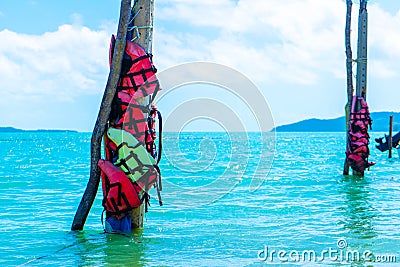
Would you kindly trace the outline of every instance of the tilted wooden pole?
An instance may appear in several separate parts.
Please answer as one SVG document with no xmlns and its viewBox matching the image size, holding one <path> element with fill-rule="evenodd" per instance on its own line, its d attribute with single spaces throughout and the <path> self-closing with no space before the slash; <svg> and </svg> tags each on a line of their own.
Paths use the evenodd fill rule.
<svg viewBox="0 0 400 267">
<path fill-rule="evenodd" d="M 137 14 L 133 22 L 134 26 L 138 27 L 139 37 L 133 40 L 143 47 L 146 52 L 151 54 L 152 52 L 153 23 L 154 4 L 154 0 L 136 0 L 134 7 L 133 14 Z M 143 204 L 136 208 L 132 210 L 132 229 L 143 228 L 144 222 L 144 218 L 145 208 Z M 150 101 L 150 96 L 137 99 L 138 104 L 142 106 L 147 107 Z M 144 113 L 146 119 L 149 113 Z M 135 30 L 133 37 L 135 37 Z"/>
<path fill-rule="evenodd" d="M 352 56 L 351 41 L 350 37 L 351 33 L 351 22 L 352 4 L 352 0 L 346 0 L 347 9 L 346 16 L 345 37 L 346 59 L 347 81 L 347 103 L 345 107 L 346 127 L 346 150 L 349 145 L 349 138 L 350 116 L 351 106 L 353 94 L 354 94 L 353 79 L 352 65 L 353 61 Z M 349 175 L 349 164 L 346 156 L 343 173 L 345 175 Z"/>
<path fill-rule="evenodd" d="M 91 139 L 91 157 L 90 178 L 83 196 L 74 218 L 71 230 L 82 230 L 86 221 L 88 214 L 96 196 L 100 180 L 100 170 L 97 165 L 98 161 L 101 157 L 101 143 L 109 117 L 111 109 L 111 104 L 115 94 L 118 80 L 120 75 L 122 60 L 126 43 L 126 36 L 128 25 L 131 8 L 131 0 L 121 0 L 121 5 L 119 22 L 113 58 L 110 71 L 102 101 Z"/>
</svg>

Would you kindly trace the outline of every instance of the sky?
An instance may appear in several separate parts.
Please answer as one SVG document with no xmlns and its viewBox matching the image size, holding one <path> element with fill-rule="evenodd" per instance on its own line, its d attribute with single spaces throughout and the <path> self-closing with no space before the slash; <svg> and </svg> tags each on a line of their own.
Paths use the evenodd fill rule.
<svg viewBox="0 0 400 267">
<path fill-rule="evenodd" d="M 154 62 L 160 72 L 179 64 L 196 61 L 206 61 L 225 65 L 245 75 L 259 88 L 269 105 L 276 126 L 310 118 L 331 118 L 343 116 L 346 99 L 346 82 L 344 35 L 346 6 L 344 0 L 284 0 L 155 0 L 155 13 L 153 46 Z M 108 52 L 110 36 L 116 32 L 120 8 L 120 0 L 19 0 L 1 0 L 0 8 L 0 126 L 11 126 L 24 129 L 69 129 L 91 132 L 94 126 L 108 74 Z M 372 111 L 400 111 L 398 96 L 400 75 L 400 0 L 370 0 L 367 7 L 369 15 L 368 50 L 368 102 Z M 190 85 L 191 90 L 180 90 L 180 97 L 170 97 L 159 103 L 160 110 L 168 113 L 186 98 L 206 97 L 204 92 L 208 92 L 234 109 L 241 105 L 226 97 L 225 93 L 197 87 L 197 91 Z M 354 58 L 356 55 L 358 0 L 354 0 L 351 37 Z M 198 123 L 195 127 L 205 127 Z"/>
</svg>

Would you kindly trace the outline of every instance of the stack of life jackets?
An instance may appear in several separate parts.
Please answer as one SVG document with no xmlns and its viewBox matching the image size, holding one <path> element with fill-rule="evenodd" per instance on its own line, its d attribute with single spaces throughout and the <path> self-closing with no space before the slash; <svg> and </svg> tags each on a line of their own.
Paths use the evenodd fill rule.
<svg viewBox="0 0 400 267">
<path fill-rule="evenodd" d="M 131 232 L 131 211 L 145 202 L 147 212 L 149 196 L 147 192 L 152 187 L 156 187 L 158 193 L 160 206 L 162 203 L 160 196 L 161 186 L 161 175 L 157 165 L 160 160 L 161 152 L 157 152 L 156 139 L 156 118 L 160 119 L 158 123 L 161 135 L 161 115 L 154 105 L 143 106 L 137 103 L 145 97 L 153 94 L 153 98 L 160 88 L 159 83 L 155 74 L 157 70 L 152 63 L 152 58 L 139 44 L 127 40 L 122 63 L 122 67 L 115 96 L 113 100 L 107 131 L 104 137 L 105 159 L 99 160 L 98 165 L 101 170 L 103 197 L 102 204 L 106 212 L 106 231 Z M 111 65 L 115 43 L 115 38 L 113 34 L 111 41 L 109 59 Z M 149 113 L 148 119 L 144 117 L 144 113 Z M 161 149 L 161 136 L 159 140 L 159 149 Z"/>
<path fill-rule="evenodd" d="M 351 105 L 350 122 L 348 136 L 348 145 L 346 153 L 347 159 L 350 166 L 353 170 L 362 173 L 366 169 L 375 164 L 374 162 L 368 162 L 368 158 L 370 152 L 368 147 L 369 141 L 368 127 L 372 127 L 372 122 L 369 111 L 367 103 L 363 97 L 353 96 L 352 107 Z M 357 102 L 360 106 L 360 108 L 356 113 Z"/>
</svg>

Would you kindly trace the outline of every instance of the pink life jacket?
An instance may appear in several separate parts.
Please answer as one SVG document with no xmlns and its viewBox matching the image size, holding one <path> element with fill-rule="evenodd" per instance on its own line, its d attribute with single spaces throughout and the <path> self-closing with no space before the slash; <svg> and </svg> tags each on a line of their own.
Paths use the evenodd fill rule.
<svg viewBox="0 0 400 267">
<path fill-rule="evenodd" d="M 352 168 L 354 170 L 358 172 L 363 172 L 367 168 L 368 168 L 376 163 L 368 162 L 369 151 L 368 146 L 369 142 L 368 127 L 372 125 L 372 121 L 370 117 L 368 106 L 364 98 L 356 96 L 354 95 L 352 103 L 352 108 L 350 116 L 350 121 L 348 146 L 346 154 L 349 164 Z M 361 106 L 360 111 L 356 112 L 354 111 L 358 100 Z"/>
</svg>

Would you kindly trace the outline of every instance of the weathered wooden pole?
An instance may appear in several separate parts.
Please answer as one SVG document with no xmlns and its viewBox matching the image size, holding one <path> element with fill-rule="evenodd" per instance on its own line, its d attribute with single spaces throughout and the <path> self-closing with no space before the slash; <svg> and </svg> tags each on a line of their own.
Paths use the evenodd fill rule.
<svg viewBox="0 0 400 267">
<path fill-rule="evenodd" d="M 144 48 L 146 52 L 151 54 L 152 52 L 153 27 L 154 0 L 136 0 L 134 8 L 133 13 L 137 13 L 139 11 L 133 22 L 134 25 L 138 27 L 139 37 L 135 41 Z"/>
<path fill-rule="evenodd" d="M 389 155 L 389 156 L 387 157 L 392 158 L 392 154 L 393 138 L 393 115 L 390 116 L 389 129 L 389 137 L 388 141 Z"/>
<path fill-rule="evenodd" d="M 356 86 L 356 96 L 363 97 L 366 101 L 367 86 L 366 88 L 367 80 L 367 33 L 368 19 L 368 15 L 366 7 L 367 3 L 367 0 L 360 0 L 360 5 L 358 23 L 358 37 L 357 54 L 357 58 L 356 63 L 357 63 Z M 364 176 L 364 171 L 358 172 L 353 170 L 353 175 Z M 358 112 L 360 108 L 358 101 L 355 108 L 356 112 Z"/>
<path fill-rule="evenodd" d="M 353 80 L 353 74 L 352 67 L 353 61 L 352 56 L 351 41 L 350 37 L 351 33 L 351 22 L 352 4 L 352 0 L 346 0 L 347 10 L 346 14 L 345 37 L 346 59 L 347 81 L 347 103 L 345 107 L 346 131 L 346 150 L 349 146 L 349 137 L 350 117 L 352 98 L 354 93 Z M 344 165 L 343 174 L 348 176 L 349 172 L 349 164 L 346 156 Z"/>
<path fill-rule="evenodd" d="M 71 230 L 82 230 L 86 221 L 88 214 L 96 196 L 100 180 L 100 171 L 97 165 L 98 161 L 101 157 L 101 143 L 109 117 L 111 109 L 111 103 L 114 97 L 121 69 L 122 61 L 126 43 L 126 36 L 128 25 L 131 8 L 131 0 L 121 0 L 121 5 L 118 29 L 111 67 L 106 86 L 102 101 L 91 139 L 91 158 L 90 177 L 85 191 L 74 218 Z"/>
<path fill-rule="evenodd" d="M 357 76 L 356 85 L 356 95 L 362 97 L 366 100 L 366 95 L 367 89 L 366 85 L 367 81 L 367 35 L 368 19 L 368 15 L 366 7 L 367 3 L 367 0 L 360 0 L 360 5 L 358 27 L 358 35 L 357 58 L 357 71 L 356 78 Z"/>
<path fill-rule="evenodd" d="M 138 29 L 138 36 L 135 40 L 138 44 L 142 46 L 147 53 L 151 54 L 152 52 L 153 23 L 154 4 L 154 0 L 136 0 L 134 7 L 133 14 L 137 14 L 132 24 Z M 138 207 L 132 210 L 132 229 L 143 228 L 144 222 L 144 216 L 145 210 L 144 203 Z M 138 104 L 144 107 L 148 106 L 150 102 L 150 96 L 137 99 Z M 146 119 L 149 113 L 144 113 Z"/>
</svg>

